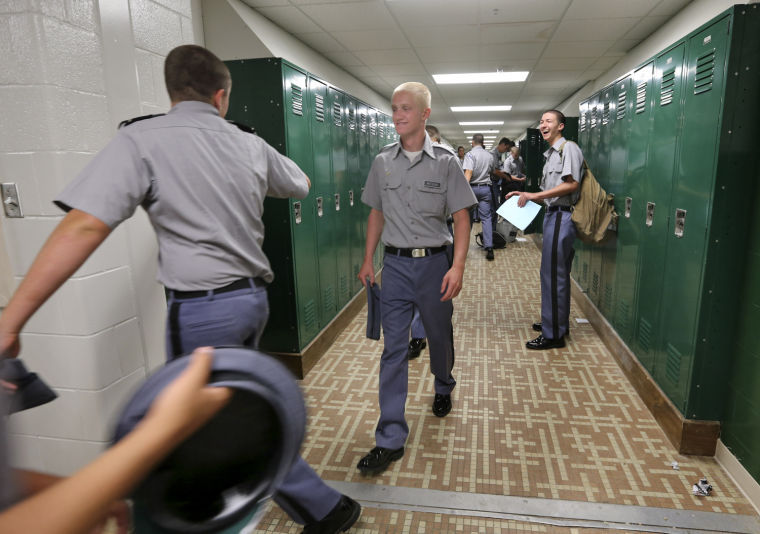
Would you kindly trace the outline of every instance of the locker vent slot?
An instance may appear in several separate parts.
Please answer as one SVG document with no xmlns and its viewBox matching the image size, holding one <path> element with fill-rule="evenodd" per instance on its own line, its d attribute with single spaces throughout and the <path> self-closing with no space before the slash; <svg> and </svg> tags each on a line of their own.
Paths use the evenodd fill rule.
<svg viewBox="0 0 760 534">
<path fill-rule="evenodd" d="M 626 112 L 626 106 L 627 96 L 625 90 L 622 90 L 618 96 L 617 103 L 617 111 L 616 118 L 619 120 L 625 118 Z"/>
<path fill-rule="evenodd" d="M 333 116 L 334 126 L 339 127 L 342 125 L 342 111 L 341 107 L 340 102 L 337 101 L 333 103 Z"/>
<path fill-rule="evenodd" d="M 650 351 L 651 344 L 651 340 L 652 328 L 650 323 L 646 320 L 642 318 L 639 325 L 639 343 L 643 351 L 647 353 Z"/>
<path fill-rule="evenodd" d="M 373 120 L 371 120 L 370 123 L 370 134 L 374 136 L 377 132 L 377 122 Z"/>
<path fill-rule="evenodd" d="M 642 82 L 637 86 L 636 95 L 636 114 L 642 113 L 646 111 L 646 100 L 647 82 Z"/>
<path fill-rule="evenodd" d="M 625 332 L 629 329 L 630 313 L 630 307 L 626 300 L 619 300 L 617 314 L 616 318 L 619 325 L 618 332 Z"/>
<path fill-rule="evenodd" d="M 604 104 L 602 120 L 602 125 L 607 125 L 609 122 L 610 110 L 610 106 L 609 102 L 605 102 Z"/>
<path fill-rule="evenodd" d="M 312 299 L 305 304 L 303 308 L 303 319 L 305 328 L 307 332 L 311 332 L 316 331 L 318 327 L 317 318 L 317 311 L 315 301 Z"/>
<path fill-rule="evenodd" d="M 592 291 L 594 294 L 598 294 L 599 288 L 599 283 L 600 279 L 598 273 L 594 272 L 592 278 Z"/>
<path fill-rule="evenodd" d="M 335 292 L 334 287 L 331 285 L 323 291 L 323 303 L 325 312 L 330 313 L 335 310 Z"/>
<path fill-rule="evenodd" d="M 582 266 L 582 278 L 583 280 L 587 280 L 588 278 L 588 264 L 584 263 Z"/>
<path fill-rule="evenodd" d="M 673 384 L 678 384 L 680 380 L 681 365 L 682 359 L 682 355 L 672 344 L 668 343 L 667 348 L 666 376 Z"/>
<path fill-rule="evenodd" d="M 367 117 L 364 113 L 360 113 L 360 129 L 361 133 L 366 133 L 367 131 Z"/>
<path fill-rule="evenodd" d="M 325 114 L 324 97 L 316 93 L 315 98 L 315 117 L 318 122 L 325 122 Z"/>
<path fill-rule="evenodd" d="M 590 116 L 591 114 L 590 123 L 590 128 L 593 129 L 597 126 L 597 115 L 596 108 L 595 106 L 591 109 Z"/>
<path fill-rule="evenodd" d="M 582 132 L 586 130 L 586 114 L 585 112 L 580 114 L 580 131 Z"/>
<path fill-rule="evenodd" d="M 341 273 L 340 276 L 340 289 L 339 287 L 340 292 L 341 300 L 344 300 L 351 297 L 349 284 L 348 277 L 345 273 Z"/>
<path fill-rule="evenodd" d="M 697 59 L 695 80 L 694 83 L 694 94 L 700 94 L 711 90 L 713 84 L 715 65 L 715 48 L 709 52 L 701 56 Z"/>
<path fill-rule="evenodd" d="M 299 116 L 303 116 L 303 91 L 301 87 L 297 84 L 291 83 L 291 98 L 292 110 L 294 114 Z"/>
<path fill-rule="evenodd" d="M 384 123 L 378 123 L 378 129 L 379 137 L 382 139 L 386 138 L 385 137 L 385 127 Z"/>
<path fill-rule="evenodd" d="M 674 91 L 675 91 L 675 68 L 673 68 L 663 73 L 660 98 L 660 105 L 664 106 L 672 103 Z"/>
<path fill-rule="evenodd" d="M 356 117 L 355 112 L 353 109 L 349 109 L 348 116 L 348 124 L 349 130 L 355 131 L 356 127 Z"/>
<path fill-rule="evenodd" d="M 605 310 L 611 310 L 613 303 L 613 289 L 609 284 L 605 284 L 603 301 Z"/>
</svg>

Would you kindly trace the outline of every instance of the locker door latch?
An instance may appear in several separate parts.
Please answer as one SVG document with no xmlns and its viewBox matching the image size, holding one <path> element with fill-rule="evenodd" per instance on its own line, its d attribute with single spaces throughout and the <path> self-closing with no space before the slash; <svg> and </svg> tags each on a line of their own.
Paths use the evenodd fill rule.
<svg viewBox="0 0 760 534">
<path fill-rule="evenodd" d="M 21 207 L 17 188 L 15 183 L 4 183 L 0 185 L 0 192 L 2 199 L 5 215 L 9 218 L 19 218 L 23 217 L 23 213 Z"/>
<path fill-rule="evenodd" d="M 354 194 L 353 190 L 349 190 L 349 204 L 352 208 L 354 204 Z"/>
<path fill-rule="evenodd" d="M 624 214 L 625 218 L 631 218 L 632 198 L 630 197 L 626 197 L 625 200 L 625 209 Z"/>
<path fill-rule="evenodd" d="M 300 224 L 302 220 L 302 215 L 301 202 L 294 202 L 293 205 L 294 214 L 295 222 L 296 224 Z"/>
<path fill-rule="evenodd" d="M 684 233 L 685 225 L 686 210 L 680 209 L 676 209 L 675 228 L 674 235 L 679 238 L 683 237 Z"/>
<path fill-rule="evenodd" d="M 334 197 L 335 201 L 335 211 L 340 211 L 340 195 L 339 193 L 335 193 Z"/>
<path fill-rule="evenodd" d="M 319 217 L 323 217 L 323 196 L 322 198 L 321 196 L 316 198 L 317 204 L 317 213 Z"/>
<path fill-rule="evenodd" d="M 649 202 L 647 203 L 646 214 L 646 225 L 647 227 L 651 227 L 653 225 L 653 221 L 655 209 L 655 203 Z"/>
</svg>

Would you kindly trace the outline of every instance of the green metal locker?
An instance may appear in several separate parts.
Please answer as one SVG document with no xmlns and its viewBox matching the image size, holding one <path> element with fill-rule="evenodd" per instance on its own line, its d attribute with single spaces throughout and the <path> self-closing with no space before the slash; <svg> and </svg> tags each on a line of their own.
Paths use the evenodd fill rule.
<svg viewBox="0 0 760 534">
<path fill-rule="evenodd" d="M 352 281 L 354 291 L 360 290 L 363 286 L 361 281 L 356 277 L 362 265 L 364 254 L 364 241 L 366 222 L 365 210 L 361 201 L 361 193 L 364 183 L 360 169 L 359 144 L 359 131 L 357 101 L 350 96 L 346 95 L 347 115 L 346 119 L 347 133 L 347 142 L 346 146 L 349 193 L 348 205 L 350 214 L 349 221 L 350 228 L 349 232 L 351 237 L 350 249 Z"/>
<path fill-rule="evenodd" d="M 347 153 L 348 141 L 348 129 L 346 113 L 346 97 L 342 92 L 333 87 L 328 87 L 328 107 L 332 149 L 331 158 L 334 188 L 335 220 L 334 232 L 336 237 L 336 265 L 337 308 L 340 309 L 348 303 L 355 292 L 353 280 L 357 271 L 353 271 L 351 260 L 352 237 L 351 233 L 352 217 L 350 202 L 350 193 L 351 187 L 348 171 Z"/>
<path fill-rule="evenodd" d="M 615 133 L 617 100 L 616 85 L 613 84 L 602 91 L 602 122 L 600 136 L 600 153 L 597 159 L 597 167 L 593 169 L 595 176 L 601 176 L 600 183 L 608 193 L 617 195 L 614 184 L 610 165 L 612 144 Z M 612 296 L 614 292 L 615 274 L 615 258 L 617 245 L 614 232 L 610 232 L 610 236 L 605 242 L 594 247 L 598 260 L 594 263 L 599 265 L 598 279 L 595 279 L 596 270 L 592 268 L 592 289 L 590 293 L 595 292 L 595 304 L 603 315 L 609 319 L 614 309 L 614 304 Z"/>
</svg>

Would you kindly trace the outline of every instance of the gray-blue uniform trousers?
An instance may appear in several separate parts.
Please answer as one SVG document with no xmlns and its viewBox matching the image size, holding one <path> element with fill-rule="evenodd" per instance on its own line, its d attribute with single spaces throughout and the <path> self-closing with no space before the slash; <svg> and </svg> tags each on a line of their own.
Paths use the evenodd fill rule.
<svg viewBox="0 0 760 534">
<path fill-rule="evenodd" d="M 472 170 L 472 175 L 469 183 L 477 200 L 479 217 L 482 225 L 483 239 L 483 244 L 484 248 L 492 248 L 493 244 L 492 195 L 490 173 L 493 167 L 493 163 L 494 159 L 491 153 L 487 152 L 481 145 L 475 145 L 473 149 L 466 154 L 463 166 L 463 170 Z"/>
<path fill-rule="evenodd" d="M 407 343 L 414 306 L 419 309 L 428 341 L 431 370 L 435 378 L 435 393 L 449 394 L 457 384 L 452 374 L 454 362 L 453 330 L 452 323 L 453 305 L 451 301 L 441 302 L 442 279 L 451 266 L 446 250 L 429 255 L 430 249 L 444 248 L 453 242 L 446 225 L 446 215 L 474 206 L 475 199 L 453 151 L 432 143 L 427 135 L 422 152 L 412 163 L 404 154 L 398 142 L 384 147 L 372 164 L 362 197 L 364 203 L 383 213 L 384 223 L 381 240 L 386 247 L 382 280 L 381 305 L 384 346 L 380 366 L 379 389 L 380 418 L 375 433 L 377 447 L 396 449 L 405 445 L 409 430 L 404 416 L 408 385 Z M 388 247 L 400 249 L 426 249 L 425 257 L 410 257 L 389 253 Z"/>
<path fill-rule="evenodd" d="M 541 279 L 541 306 L 542 334 L 545 338 L 557 339 L 566 335 L 569 329 L 570 296 L 571 292 L 570 272 L 574 254 L 575 226 L 571 219 L 571 210 L 579 195 L 579 189 L 573 194 L 544 200 L 546 211 L 544 218 L 543 229 L 542 255 L 540 271 Z M 544 154 L 546 159 L 541 184 L 541 190 L 548 190 L 563 183 L 562 177 L 571 175 L 575 181 L 581 183 L 582 175 L 583 155 L 578 145 L 560 138 Z"/>
<path fill-rule="evenodd" d="M 296 165 L 258 137 L 241 131 L 221 118 L 214 106 L 198 101 L 179 102 L 164 116 L 137 122 L 120 130 L 115 137 L 59 196 L 56 203 L 65 210 L 75 208 L 93 215 L 113 228 L 132 215 L 139 204 L 145 209 L 157 234 L 159 249 L 159 279 L 168 290 L 167 355 L 169 359 L 200 346 L 243 345 L 255 348 L 268 318 L 266 285 L 274 278 L 269 263 L 261 248 L 264 235 L 262 217 L 264 196 L 304 198 L 308 193 L 307 177 Z M 296 522 L 309 523 L 323 519 L 339 501 L 341 495 L 325 484 L 300 456 L 274 499 Z"/>
</svg>

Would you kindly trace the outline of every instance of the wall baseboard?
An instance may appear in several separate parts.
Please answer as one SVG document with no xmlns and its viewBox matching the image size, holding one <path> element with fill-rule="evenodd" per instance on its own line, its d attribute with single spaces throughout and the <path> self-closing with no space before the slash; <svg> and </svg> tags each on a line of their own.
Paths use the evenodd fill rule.
<svg viewBox="0 0 760 534">
<path fill-rule="evenodd" d="M 732 480 L 754 507 L 756 511 L 760 514 L 760 485 L 745 468 L 722 441 L 718 440 L 716 449 L 715 458 L 719 464 L 728 474 Z"/>
</svg>

